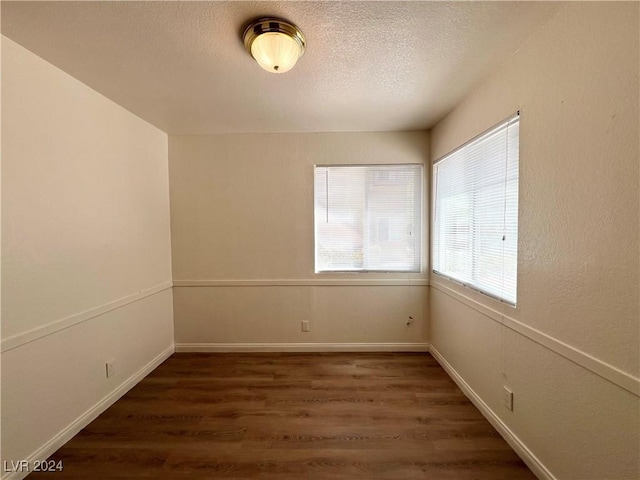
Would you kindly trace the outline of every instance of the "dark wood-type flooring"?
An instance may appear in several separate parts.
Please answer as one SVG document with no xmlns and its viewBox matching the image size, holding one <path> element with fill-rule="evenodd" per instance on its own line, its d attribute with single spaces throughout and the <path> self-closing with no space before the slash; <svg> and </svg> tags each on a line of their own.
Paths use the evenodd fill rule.
<svg viewBox="0 0 640 480">
<path fill-rule="evenodd" d="M 454 479 L 536 479 L 530 471 L 430 355 L 393 353 L 286 354 L 182 354 L 172 356 L 50 458 L 64 461 L 64 472 L 30 474 L 29 480 L 44 477 L 54 479 L 294 479 L 298 480 L 365 479 Z"/>
</svg>

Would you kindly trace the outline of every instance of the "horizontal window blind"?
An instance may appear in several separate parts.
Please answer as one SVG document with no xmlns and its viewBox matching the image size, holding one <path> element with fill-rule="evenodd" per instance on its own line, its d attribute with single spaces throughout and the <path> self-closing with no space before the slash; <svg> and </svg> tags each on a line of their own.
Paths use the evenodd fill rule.
<svg viewBox="0 0 640 480">
<path fill-rule="evenodd" d="M 316 166 L 314 191 L 315 205 L 315 272 L 340 271 L 396 271 L 419 272 L 421 264 L 422 192 L 423 167 L 419 164 L 395 165 Z"/>
<path fill-rule="evenodd" d="M 433 265 L 434 272 L 460 282 L 515 306 L 517 295 L 518 180 L 519 154 L 519 116 L 516 116 L 491 129 L 435 163 L 433 167 L 434 200 Z"/>
</svg>

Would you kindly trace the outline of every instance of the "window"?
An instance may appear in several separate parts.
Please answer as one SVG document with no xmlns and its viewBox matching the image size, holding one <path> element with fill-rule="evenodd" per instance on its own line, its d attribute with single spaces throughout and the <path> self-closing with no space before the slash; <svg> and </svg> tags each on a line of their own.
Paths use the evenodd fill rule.
<svg viewBox="0 0 640 480">
<path fill-rule="evenodd" d="M 519 115 L 512 118 L 486 132 L 434 163 L 433 170 L 434 199 L 433 272 L 457 281 L 515 306 L 517 289 L 518 181 L 519 147 Z"/>
<path fill-rule="evenodd" d="M 399 165 L 315 166 L 315 272 L 342 271 L 388 271 L 419 272 L 421 264 L 422 192 L 423 167 L 419 164 Z"/>
</svg>

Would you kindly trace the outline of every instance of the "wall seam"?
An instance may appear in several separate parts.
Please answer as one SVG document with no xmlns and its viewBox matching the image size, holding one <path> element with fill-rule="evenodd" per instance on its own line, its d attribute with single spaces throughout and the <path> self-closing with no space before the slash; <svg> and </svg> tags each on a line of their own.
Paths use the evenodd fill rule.
<svg viewBox="0 0 640 480">
<path fill-rule="evenodd" d="M 173 287 L 173 283 L 170 280 L 121 298 L 67 317 L 50 322 L 46 324 L 18 334 L 3 339 L 0 345 L 0 352 L 4 353 L 11 350 L 74 326 L 112 311 L 149 297 Z"/>
<path fill-rule="evenodd" d="M 593 373 L 640 398 L 640 379 L 582 351 L 555 338 L 531 327 L 507 315 L 498 312 L 440 283 L 431 281 L 430 287 L 471 308 L 494 321 L 554 352 Z"/>
</svg>

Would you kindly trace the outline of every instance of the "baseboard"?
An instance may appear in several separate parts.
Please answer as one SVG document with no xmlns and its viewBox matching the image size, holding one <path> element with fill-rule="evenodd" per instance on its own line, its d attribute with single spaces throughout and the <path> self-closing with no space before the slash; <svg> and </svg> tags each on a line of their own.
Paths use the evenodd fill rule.
<svg viewBox="0 0 640 480">
<path fill-rule="evenodd" d="M 448 362 L 436 348 L 431 345 L 429 349 L 430 353 L 449 375 L 482 414 L 500 434 L 539 479 L 544 480 L 558 480 L 553 475 L 543 464 L 526 446 L 490 408 L 472 388 L 457 372 Z"/>
<path fill-rule="evenodd" d="M 328 278 L 319 275 L 318 277 L 309 279 L 251 279 L 221 280 L 191 279 L 173 280 L 173 287 L 273 287 L 277 286 L 281 287 L 294 286 L 429 286 L 429 279 L 425 278 Z"/>
<path fill-rule="evenodd" d="M 429 343 L 175 343 L 175 352 L 208 352 L 212 353 L 217 352 L 221 353 L 224 352 L 425 352 L 429 351 Z"/>
<path fill-rule="evenodd" d="M 41 447 L 26 458 L 29 465 L 33 465 L 35 460 L 45 460 L 72 438 L 85 427 L 125 394 L 165 360 L 175 352 L 174 345 L 171 345 L 121 384 L 109 394 L 90 408 L 52 438 Z M 29 472 L 7 472 L 7 475 L 2 475 L 2 480 L 19 480 L 25 478 Z"/>
</svg>

